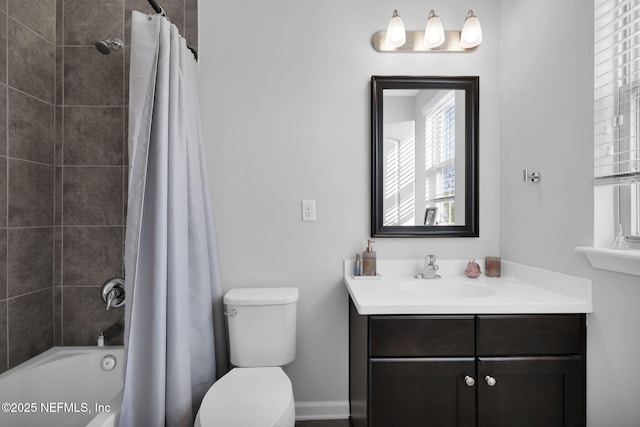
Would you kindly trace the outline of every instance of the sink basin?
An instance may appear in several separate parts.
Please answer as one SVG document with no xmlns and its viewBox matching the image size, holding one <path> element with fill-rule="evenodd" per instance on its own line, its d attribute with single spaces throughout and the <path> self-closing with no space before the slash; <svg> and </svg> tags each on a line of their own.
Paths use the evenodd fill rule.
<svg viewBox="0 0 640 427">
<path fill-rule="evenodd" d="M 438 279 L 428 280 L 430 279 L 419 279 L 401 283 L 399 286 L 400 289 L 411 294 L 436 298 L 475 298 L 491 296 L 496 294 L 496 290 L 480 284 L 476 284 L 458 280 Z"/>
</svg>

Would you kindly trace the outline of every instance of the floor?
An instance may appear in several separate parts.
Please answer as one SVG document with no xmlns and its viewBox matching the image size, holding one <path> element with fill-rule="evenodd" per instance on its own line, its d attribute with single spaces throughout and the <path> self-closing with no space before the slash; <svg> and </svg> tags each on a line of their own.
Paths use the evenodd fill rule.
<svg viewBox="0 0 640 427">
<path fill-rule="evenodd" d="M 320 420 L 300 421 L 296 421 L 295 427 L 350 427 L 349 421 L 345 419 L 346 420 Z"/>
</svg>

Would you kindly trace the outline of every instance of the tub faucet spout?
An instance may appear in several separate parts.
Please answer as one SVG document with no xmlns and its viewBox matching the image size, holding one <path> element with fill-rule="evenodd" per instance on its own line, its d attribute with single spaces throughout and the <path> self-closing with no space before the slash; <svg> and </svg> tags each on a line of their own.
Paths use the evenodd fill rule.
<svg viewBox="0 0 640 427">
<path fill-rule="evenodd" d="M 105 344 L 106 344 L 113 339 L 117 337 L 123 333 L 123 326 L 119 323 L 115 323 L 108 328 L 102 332 L 104 339 Z"/>
</svg>

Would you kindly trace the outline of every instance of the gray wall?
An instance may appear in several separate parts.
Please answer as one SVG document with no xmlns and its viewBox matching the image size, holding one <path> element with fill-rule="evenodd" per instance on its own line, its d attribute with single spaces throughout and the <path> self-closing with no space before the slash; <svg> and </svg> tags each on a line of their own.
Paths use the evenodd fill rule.
<svg viewBox="0 0 640 427">
<path fill-rule="evenodd" d="M 633 373 L 637 370 L 636 356 L 640 350 L 638 334 L 640 319 L 637 303 L 640 299 L 640 277 L 592 269 L 584 256 L 573 251 L 576 246 L 589 246 L 593 244 L 594 225 L 592 176 L 593 166 L 593 3 L 579 0 L 557 1 L 510 0 L 502 2 L 501 76 L 502 110 L 501 255 L 509 260 L 588 278 L 593 281 L 594 313 L 588 317 L 588 425 L 619 427 L 637 425 L 640 414 L 637 398 L 640 394 L 640 384 Z M 539 170 L 543 177 L 538 185 L 521 182 L 522 168 Z M 614 224 L 596 224 L 595 226 L 612 228 Z"/>
<path fill-rule="evenodd" d="M 348 400 L 347 294 L 342 281 L 342 259 L 355 258 L 355 253 L 364 249 L 370 228 L 370 94 L 370 75 L 480 75 L 480 195 L 480 239 L 378 239 L 375 248 L 380 258 L 420 258 L 431 252 L 441 257 L 470 258 L 499 254 L 500 128 L 499 57 L 500 12 L 498 0 L 473 1 L 473 8 L 482 21 L 485 41 L 473 54 L 380 54 L 373 49 L 370 42 L 375 31 L 385 28 L 394 8 L 398 8 L 408 29 L 423 29 L 428 11 L 422 3 L 402 0 L 394 4 L 381 0 L 347 2 L 335 0 L 310 3 L 291 0 L 274 3 L 250 0 L 200 3 L 200 18 L 209 24 L 200 26 L 200 79 L 215 216 L 221 250 L 222 277 L 225 288 L 257 286 L 299 286 L 298 357 L 286 370 L 292 379 L 297 403 L 322 402 L 329 407 Z M 447 28 L 461 29 L 468 8 L 459 2 L 435 1 L 427 6 L 435 8 Z M 300 200 L 316 199 L 317 222 L 300 222 Z"/>
</svg>

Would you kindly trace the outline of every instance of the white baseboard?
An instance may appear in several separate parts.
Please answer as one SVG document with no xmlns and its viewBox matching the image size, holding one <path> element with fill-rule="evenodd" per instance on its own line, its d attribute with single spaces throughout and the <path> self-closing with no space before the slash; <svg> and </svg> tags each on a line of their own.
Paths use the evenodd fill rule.
<svg viewBox="0 0 640 427">
<path fill-rule="evenodd" d="M 350 415 L 349 401 L 312 401 L 310 402 L 296 402 L 296 420 L 302 421 L 307 420 L 329 420 L 348 419 Z"/>
</svg>

